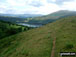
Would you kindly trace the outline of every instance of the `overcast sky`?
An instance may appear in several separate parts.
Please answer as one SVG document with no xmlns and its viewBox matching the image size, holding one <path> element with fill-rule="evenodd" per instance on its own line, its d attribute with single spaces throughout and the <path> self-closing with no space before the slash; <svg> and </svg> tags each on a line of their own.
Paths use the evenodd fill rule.
<svg viewBox="0 0 76 57">
<path fill-rule="evenodd" d="M 0 0 L 0 13 L 14 14 L 49 14 L 56 11 L 63 10 L 71 10 L 76 11 L 76 0 Z"/>
</svg>

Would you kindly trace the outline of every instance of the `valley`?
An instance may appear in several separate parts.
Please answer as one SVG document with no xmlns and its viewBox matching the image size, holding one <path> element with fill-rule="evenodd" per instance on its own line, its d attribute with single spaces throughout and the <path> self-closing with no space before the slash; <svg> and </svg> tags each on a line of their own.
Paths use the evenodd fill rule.
<svg viewBox="0 0 76 57">
<path fill-rule="evenodd" d="M 76 0 L 0 0 L 0 57 L 76 57 Z"/>
<path fill-rule="evenodd" d="M 30 15 L 13 15 L 9 14 L 11 15 L 7 14 L 6 16 L 6 14 L 2 15 L 4 14 L 0 15 L 0 20 L 1 20 L 13 23 L 17 24 L 21 24 L 19 25 L 23 24 L 21 25 L 34 27 L 39 27 L 45 25 L 49 23 L 51 23 L 59 19 L 70 16 L 76 16 L 76 12 L 74 11 L 61 10 L 56 12 L 55 12 L 51 14 L 45 15 L 36 15 L 36 17 L 34 13 L 34 17 L 32 13 L 30 18 Z M 27 17 L 24 16 L 29 16 Z M 21 17 L 22 16 L 24 17 Z M 25 24 L 26 25 L 24 25 L 24 24 Z M 33 26 L 31 26 L 31 25 L 32 25 Z"/>
<path fill-rule="evenodd" d="M 0 40 L 0 56 L 3 57 L 50 57 L 51 55 L 52 50 L 53 46 L 53 41 L 56 36 L 56 41 L 55 46 L 54 53 L 53 57 L 62 57 L 58 54 L 61 52 L 76 52 L 76 42 L 75 44 L 76 40 L 76 16 L 68 16 L 70 17 L 65 17 L 57 20 L 57 21 L 47 24 L 44 26 L 38 28 L 27 30 L 29 31 L 25 31 L 18 34 L 7 37 Z"/>
</svg>

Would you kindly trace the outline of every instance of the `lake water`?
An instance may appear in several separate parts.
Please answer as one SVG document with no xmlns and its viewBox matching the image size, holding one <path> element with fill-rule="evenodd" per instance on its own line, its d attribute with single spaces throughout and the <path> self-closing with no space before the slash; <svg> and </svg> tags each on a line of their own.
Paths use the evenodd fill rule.
<svg viewBox="0 0 76 57">
<path fill-rule="evenodd" d="M 31 27 L 41 27 L 43 25 L 38 24 L 40 25 L 31 24 L 19 23 L 19 25 L 21 25 Z"/>
</svg>

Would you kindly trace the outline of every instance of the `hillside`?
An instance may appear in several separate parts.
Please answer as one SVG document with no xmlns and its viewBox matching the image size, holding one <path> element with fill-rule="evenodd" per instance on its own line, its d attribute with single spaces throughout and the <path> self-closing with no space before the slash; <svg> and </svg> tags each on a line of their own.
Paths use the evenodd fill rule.
<svg viewBox="0 0 76 57">
<path fill-rule="evenodd" d="M 55 53 L 54 57 L 60 57 L 59 53 L 61 52 L 65 52 L 63 51 L 67 52 L 71 51 L 72 52 L 76 52 L 76 16 L 71 16 L 73 17 L 69 17 L 63 18 L 55 22 L 47 24 L 48 25 L 38 28 L 29 30 L 29 31 L 24 32 L 14 35 L 10 37 L 5 38 L 1 40 L 0 41 L 0 57 L 50 57 L 51 55 L 53 44 L 54 37 L 56 37 L 56 40 Z M 71 47 L 67 47 L 71 45 L 73 47 L 69 48 Z"/>
<path fill-rule="evenodd" d="M 30 24 L 34 23 L 43 24 L 47 24 L 57 20 L 65 17 L 72 16 L 76 16 L 76 11 L 72 11 L 64 10 L 59 10 L 61 11 L 54 12 L 50 14 L 39 17 L 32 18 L 32 20 L 30 17 L 28 23 L 32 23 Z"/>
</svg>

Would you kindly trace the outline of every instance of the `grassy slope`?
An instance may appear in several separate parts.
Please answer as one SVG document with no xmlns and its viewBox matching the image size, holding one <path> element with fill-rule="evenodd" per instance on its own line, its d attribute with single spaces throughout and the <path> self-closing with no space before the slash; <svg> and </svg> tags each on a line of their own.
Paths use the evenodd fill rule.
<svg viewBox="0 0 76 57">
<path fill-rule="evenodd" d="M 49 57 L 51 53 L 52 44 L 52 40 L 53 40 L 50 35 L 49 30 L 50 29 L 46 27 L 46 28 L 43 29 L 42 27 L 41 29 L 39 28 L 31 30 L 30 30 L 26 32 L 21 33 L 8 38 L 8 40 L 5 38 L 5 39 L 0 41 L 0 42 L 3 41 L 3 42 L 0 46 L 2 45 L 2 46 L 6 48 L 0 48 L 2 49 L 0 55 L 1 57 L 3 54 L 3 57 L 7 56 L 5 57 L 9 56 L 10 57 L 27 57 L 25 56 L 32 57 L 47 57 L 48 56 Z M 8 44 L 10 45 L 8 48 L 8 45 L 6 47 L 6 43 Z M 8 41 L 8 43 L 6 42 Z"/>
<path fill-rule="evenodd" d="M 56 57 L 60 57 L 59 54 L 59 52 L 64 51 L 73 51 L 71 52 L 75 51 L 76 53 L 76 42 L 75 44 L 76 40 L 76 17 L 72 16 L 74 17 L 68 17 L 57 21 L 53 23 L 47 25 L 40 28 L 29 30 L 29 31 L 18 34 L 15 35 L 7 38 L 5 38 L 2 40 L 0 40 L 0 57 L 50 57 L 51 53 L 53 39 L 53 35 L 54 36 L 57 38 L 56 41 L 55 56 Z M 65 45 L 68 43 L 72 43 L 74 46 L 74 48 L 72 49 L 65 49 Z M 54 35 L 53 34 L 54 31 Z"/>
</svg>

